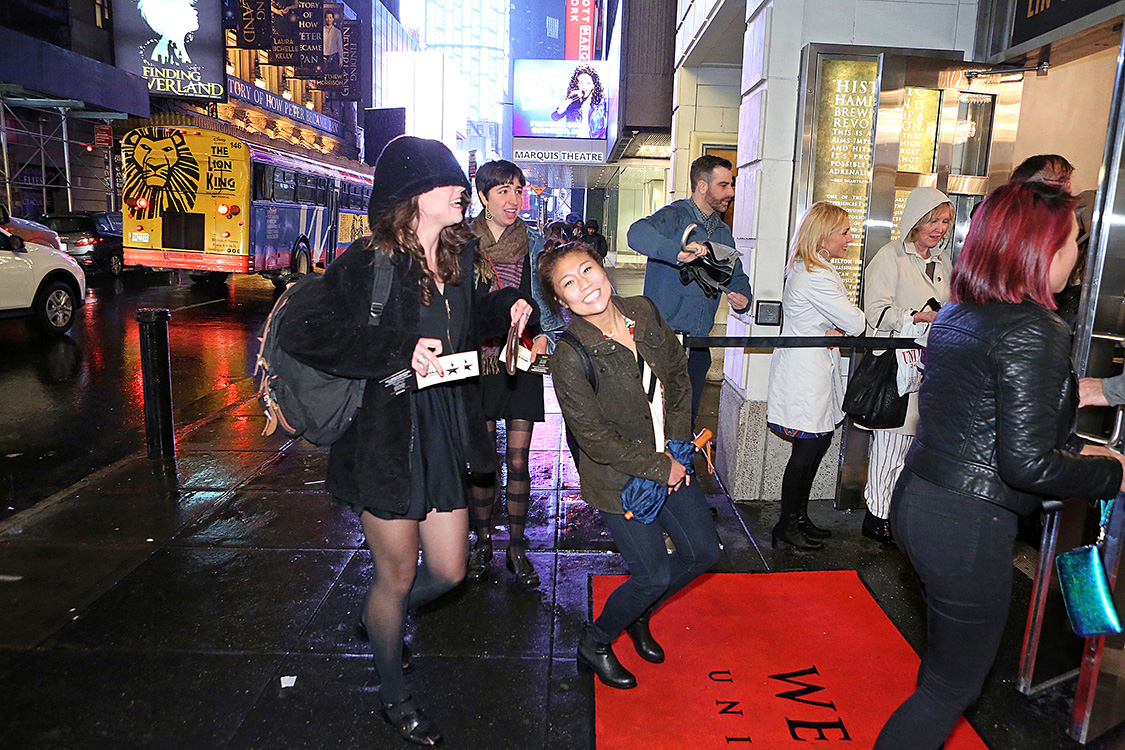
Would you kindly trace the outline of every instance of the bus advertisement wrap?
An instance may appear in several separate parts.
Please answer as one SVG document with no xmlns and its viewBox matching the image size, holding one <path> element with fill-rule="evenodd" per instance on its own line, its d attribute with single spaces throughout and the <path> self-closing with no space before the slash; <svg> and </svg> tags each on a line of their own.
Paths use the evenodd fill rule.
<svg viewBox="0 0 1125 750">
<path fill-rule="evenodd" d="M 113 0 L 115 50 L 117 66 L 145 78 L 152 96 L 226 102 L 225 41 L 221 0 Z"/>
<path fill-rule="evenodd" d="M 130 131 L 122 138 L 125 263 L 156 268 L 178 268 L 215 274 L 260 273 L 282 286 L 293 276 L 324 268 L 344 246 L 366 233 L 366 212 L 371 190 L 371 176 L 211 131 L 162 127 L 147 127 Z"/>
<path fill-rule="evenodd" d="M 604 139 L 607 131 L 607 115 L 611 102 L 616 96 L 616 83 L 607 75 L 608 67 L 604 62 L 580 62 L 553 60 L 515 60 L 513 95 L 514 95 L 513 136 L 526 137 Z"/>
</svg>

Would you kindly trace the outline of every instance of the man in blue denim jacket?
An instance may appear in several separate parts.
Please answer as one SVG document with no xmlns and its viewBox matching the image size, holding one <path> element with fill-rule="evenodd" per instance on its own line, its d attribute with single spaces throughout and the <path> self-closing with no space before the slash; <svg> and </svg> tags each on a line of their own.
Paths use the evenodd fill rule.
<svg viewBox="0 0 1125 750">
<path fill-rule="evenodd" d="M 644 295 L 653 301 L 672 329 L 693 336 L 708 336 L 713 328 L 719 304 L 719 297 L 708 297 L 697 283 L 681 283 L 680 268 L 706 253 L 703 242 L 710 241 L 734 247 L 733 234 L 721 218 L 734 196 L 732 165 L 728 160 L 711 155 L 704 155 L 695 160 L 690 167 L 691 197 L 675 201 L 648 217 L 638 220 L 627 231 L 628 244 L 632 249 L 648 257 L 645 276 Z M 693 349 L 689 355 L 689 371 L 692 387 L 692 418 L 694 423 L 711 358 L 709 348 Z M 746 312 L 751 302 L 750 284 L 740 261 L 736 260 L 733 278 L 729 284 L 728 302 L 735 312 Z M 684 250 L 681 242 L 685 229 L 692 224 L 696 225 Z"/>
</svg>

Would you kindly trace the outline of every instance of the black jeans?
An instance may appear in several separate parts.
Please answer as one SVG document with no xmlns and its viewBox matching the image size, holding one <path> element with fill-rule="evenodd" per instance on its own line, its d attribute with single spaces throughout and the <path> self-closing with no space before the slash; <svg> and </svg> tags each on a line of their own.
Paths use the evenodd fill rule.
<svg viewBox="0 0 1125 750">
<path fill-rule="evenodd" d="M 627 521 L 623 515 L 599 512 L 630 572 L 630 577 L 610 594 L 591 631 L 594 640 L 600 643 L 612 643 L 624 629 L 646 612 L 654 609 L 716 563 L 719 557 L 719 542 L 715 527 L 697 477 L 692 477 L 692 484 L 670 493 L 658 516 L 650 525 L 634 519 Z M 675 553 L 669 555 L 662 532 L 667 532 L 675 546 Z"/>
<path fill-rule="evenodd" d="M 928 609 L 928 646 L 921 663 L 915 692 L 893 713 L 878 737 L 875 750 L 934 750 L 941 747 L 965 709 L 977 698 L 996 656 L 1008 613 L 1013 574 L 1012 555 L 1019 517 L 1015 513 L 983 500 L 955 493 L 933 484 L 904 469 L 896 486 L 891 504 L 890 521 L 895 540 L 906 553 L 923 583 Z"/>
</svg>

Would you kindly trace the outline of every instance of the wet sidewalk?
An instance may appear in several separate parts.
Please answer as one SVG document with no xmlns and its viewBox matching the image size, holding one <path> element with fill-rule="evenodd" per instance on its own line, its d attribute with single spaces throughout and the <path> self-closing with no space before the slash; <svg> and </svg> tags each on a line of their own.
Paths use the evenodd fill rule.
<svg viewBox="0 0 1125 750">
<path fill-rule="evenodd" d="M 179 436 L 176 466 L 166 471 L 140 454 L 106 469 L 0 525 L 0 749 L 136 749 L 406 748 L 378 713 L 377 683 L 368 648 L 352 630 L 370 578 L 370 561 L 356 516 L 333 503 L 322 490 L 327 453 L 300 441 L 260 436 L 264 420 L 247 381 L 234 404 Z M 574 652 L 582 621 L 589 617 L 589 576 L 625 572 L 597 515 L 581 502 L 553 391 L 547 390 L 547 422 L 535 426 L 532 445 L 531 556 L 543 582 L 535 589 L 523 589 L 503 567 L 503 516 L 499 517 L 493 566 L 485 584 L 463 586 L 409 618 L 407 637 L 416 655 L 411 689 L 447 736 L 444 747 L 497 750 L 594 750 L 593 678 L 577 673 Z M 812 503 L 812 518 L 835 533 L 823 551 L 807 554 L 769 549 L 769 531 L 778 513 L 775 502 L 733 503 L 700 460 L 699 469 L 725 550 L 717 572 L 853 569 L 916 651 L 924 647 L 924 609 L 917 580 L 902 554 L 860 537 L 861 514 L 836 513 L 828 500 Z M 1031 582 L 1019 574 L 1003 649 L 982 699 L 967 716 L 991 749 L 1078 748 L 1065 734 L 1073 682 L 1033 700 L 1016 693 L 1014 679 Z M 718 388 L 709 385 L 700 423 L 714 426 Z M 1091 747 L 1125 747 L 1121 731 Z"/>
</svg>

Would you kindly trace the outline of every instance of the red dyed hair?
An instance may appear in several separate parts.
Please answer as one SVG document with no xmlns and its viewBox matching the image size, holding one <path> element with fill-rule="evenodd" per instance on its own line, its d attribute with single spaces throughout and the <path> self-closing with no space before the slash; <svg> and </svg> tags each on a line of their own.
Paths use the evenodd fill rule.
<svg viewBox="0 0 1125 750">
<path fill-rule="evenodd" d="M 1066 240 L 1071 229 L 1077 198 L 1051 185 L 1033 182 L 1004 184 L 988 195 L 973 218 L 961 253 L 954 269 L 951 285 L 952 301 L 983 305 L 995 302 L 1019 303 L 1027 299 L 1033 300 L 1052 310 L 1056 309 L 1049 281 L 1049 268 L 1054 255 Z"/>
</svg>

